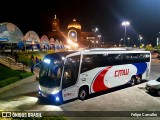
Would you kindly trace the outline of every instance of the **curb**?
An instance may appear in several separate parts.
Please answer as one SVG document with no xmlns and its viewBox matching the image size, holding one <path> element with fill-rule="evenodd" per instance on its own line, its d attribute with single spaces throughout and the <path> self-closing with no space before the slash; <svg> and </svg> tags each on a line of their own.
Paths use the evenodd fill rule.
<svg viewBox="0 0 160 120">
<path fill-rule="evenodd" d="M 25 78 L 19 81 L 13 83 L 9 85 L 5 86 L 1 88 L 0 89 L 0 93 L 2 93 L 6 91 L 19 86 L 23 84 L 31 82 L 36 81 L 36 77 L 37 76 L 33 75 L 32 76 Z"/>
</svg>

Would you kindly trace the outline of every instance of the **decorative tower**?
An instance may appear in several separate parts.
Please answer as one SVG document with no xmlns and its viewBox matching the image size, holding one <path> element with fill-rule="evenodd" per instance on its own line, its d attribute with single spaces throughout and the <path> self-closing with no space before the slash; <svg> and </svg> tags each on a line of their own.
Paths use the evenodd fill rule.
<svg viewBox="0 0 160 120">
<path fill-rule="evenodd" d="M 56 14 L 54 18 L 52 21 L 52 31 L 59 31 L 59 20 L 56 16 Z"/>
<path fill-rule="evenodd" d="M 73 20 L 68 26 L 68 39 L 72 40 L 73 41 L 78 42 L 80 38 L 81 25 L 75 20 L 77 19 L 73 19 Z"/>
</svg>

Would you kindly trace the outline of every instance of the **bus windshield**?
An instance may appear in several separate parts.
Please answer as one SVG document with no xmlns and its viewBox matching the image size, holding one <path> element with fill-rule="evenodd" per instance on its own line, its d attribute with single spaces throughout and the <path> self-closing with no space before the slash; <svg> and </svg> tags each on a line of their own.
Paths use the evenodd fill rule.
<svg viewBox="0 0 160 120">
<path fill-rule="evenodd" d="M 40 85 L 46 86 L 47 87 L 52 88 L 58 86 L 56 87 L 60 86 L 61 74 L 62 70 L 62 66 L 63 65 L 59 64 L 63 62 L 56 60 L 54 62 L 50 63 L 43 62 L 41 65 L 41 68 L 39 76 L 39 81 Z"/>
<path fill-rule="evenodd" d="M 160 82 L 160 76 L 156 81 Z"/>
</svg>

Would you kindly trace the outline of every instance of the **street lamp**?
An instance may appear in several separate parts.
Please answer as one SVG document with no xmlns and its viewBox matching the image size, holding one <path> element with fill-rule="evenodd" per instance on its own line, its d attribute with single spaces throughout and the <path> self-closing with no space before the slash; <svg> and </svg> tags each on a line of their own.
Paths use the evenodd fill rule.
<svg viewBox="0 0 160 120">
<path fill-rule="evenodd" d="M 101 38 L 101 35 L 97 35 L 99 42 Z"/>
<path fill-rule="evenodd" d="M 127 40 L 128 38 L 128 48 L 129 46 L 129 42 L 130 38 L 128 36 Z"/>
<path fill-rule="evenodd" d="M 123 38 L 120 39 L 120 45 L 122 40 L 123 42 Z"/>
<path fill-rule="evenodd" d="M 92 29 L 95 33 L 99 31 L 100 30 L 96 27 L 95 29 Z"/>
<path fill-rule="evenodd" d="M 98 39 L 99 44 L 100 43 L 101 35 L 99 35 L 101 34 L 97 35 Z"/>
<path fill-rule="evenodd" d="M 141 42 L 143 38 L 140 34 L 139 36 L 140 44 L 141 47 Z"/>
<path fill-rule="evenodd" d="M 97 38 L 99 37 L 99 40 L 101 36 L 98 36 L 97 37 L 97 33 L 99 30 L 97 27 L 94 29 L 91 30 L 94 32 L 95 41 L 93 42 L 96 43 Z M 95 44 L 94 43 L 94 45 L 95 48 Z"/>
<path fill-rule="evenodd" d="M 160 31 L 157 38 L 157 42 L 156 45 L 158 46 L 160 43 Z"/>
<path fill-rule="evenodd" d="M 125 28 L 124 37 L 124 47 L 125 45 L 126 34 L 126 30 L 128 29 L 126 29 L 128 25 L 129 27 L 130 23 L 129 21 L 124 21 L 123 23 L 122 21 L 122 26 L 126 27 Z"/>
</svg>

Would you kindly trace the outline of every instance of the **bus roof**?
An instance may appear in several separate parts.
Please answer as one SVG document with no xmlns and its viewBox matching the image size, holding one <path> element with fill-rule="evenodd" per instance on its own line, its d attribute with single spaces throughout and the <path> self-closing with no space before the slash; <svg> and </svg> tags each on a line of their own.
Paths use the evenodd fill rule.
<svg viewBox="0 0 160 120">
<path fill-rule="evenodd" d="M 133 50 L 129 49 L 130 50 L 123 48 L 93 48 L 95 49 L 91 49 L 76 51 L 69 51 L 61 52 L 53 53 L 49 54 L 44 57 L 45 58 L 54 59 L 52 58 L 61 60 L 62 57 L 80 55 L 80 53 L 83 54 L 112 54 L 127 53 L 150 53 L 150 51 L 141 50 L 137 49 L 131 49 Z"/>
<path fill-rule="evenodd" d="M 78 51 L 66 51 L 64 52 L 58 52 L 49 54 L 44 57 L 44 59 L 48 58 L 52 60 L 53 58 L 56 59 L 62 60 L 62 57 L 65 57 L 70 54 L 77 52 Z"/>
<path fill-rule="evenodd" d="M 106 51 L 110 50 L 114 50 L 112 51 L 117 50 L 128 50 L 125 48 L 95 48 L 91 49 L 88 50 L 92 51 L 103 51 L 106 50 L 104 51 L 108 50 Z"/>
<path fill-rule="evenodd" d="M 136 52 L 134 53 L 139 52 L 147 52 L 147 51 L 139 49 L 133 48 L 96 48 L 92 49 L 83 50 L 80 52 L 116 52 L 114 51 L 118 52 L 116 51 L 125 52 L 130 52 L 128 51 L 132 52 Z M 148 50 L 148 52 L 149 52 L 149 51 Z"/>
<path fill-rule="evenodd" d="M 108 48 L 110 49 L 106 48 L 108 49 L 93 49 L 86 51 L 82 52 L 85 53 L 89 53 L 87 52 L 96 53 L 113 53 L 111 54 L 120 53 L 149 53 L 150 51 L 141 50 L 135 49 L 130 50 L 132 49 L 121 49 L 115 48 L 117 49 Z"/>
</svg>

